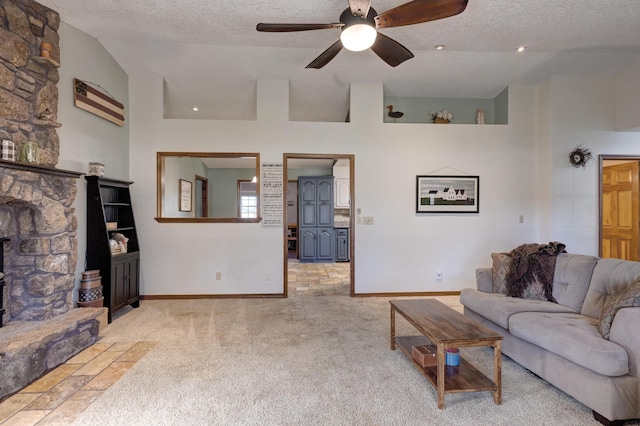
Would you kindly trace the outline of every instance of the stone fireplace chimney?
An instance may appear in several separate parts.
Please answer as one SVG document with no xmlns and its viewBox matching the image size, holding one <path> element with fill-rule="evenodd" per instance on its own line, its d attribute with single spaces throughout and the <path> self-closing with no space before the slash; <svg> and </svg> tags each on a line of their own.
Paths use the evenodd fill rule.
<svg viewBox="0 0 640 426">
<path fill-rule="evenodd" d="M 0 133 L 0 139 L 12 141 L 20 154 L 25 144 L 37 146 L 39 160 L 27 163 L 19 154 L 17 162 L 0 159 L 0 237 L 4 256 L 3 286 L 2 327 L 0 331 L 0 401 L 95 342 L 99 329 L 99 318 L 106 316 L 106 308 L 74 308 L 75 271 L 77 260 L 77 220 L 72 206 L 77 192 L 77 181 L 82 173 L 57 169 L 60 144 L 56 129 L 62 125 L 57 122 L 58 88 L 60 58 L 58 29 L 60 22 L 58 13 L 30 0 L 0 0 Z"/>
<path fill-rule="evenodd" d="M 13 320 L 43 320 L 68 311 L 73 305 L 72 290 L 75 282 L 76 250 L 75 236 L 76 220 L 71 206 L 76 194 L 76 180 L 81 173 L 59 171 L 54 168 L 58 161 L 59 141 L 57 133 L 58 73 L 60 59 L 58 29 L 60 22 L 58 13 L 30 0 L 5 0 L 0 3 L 0 21 L 4 24 L 0 30 L 0 131 L 0 138 L 12 141 L 20 154 L 26 142 L 36 143 L 39 156 L 38 164 L 24 164 L 0 161 L 0 236 L 11 239 L 5 246 L 5 305 L 4 324 Z M 40 46 L 47 42 L 48 52 L 43 55 Z"/>
</svg>

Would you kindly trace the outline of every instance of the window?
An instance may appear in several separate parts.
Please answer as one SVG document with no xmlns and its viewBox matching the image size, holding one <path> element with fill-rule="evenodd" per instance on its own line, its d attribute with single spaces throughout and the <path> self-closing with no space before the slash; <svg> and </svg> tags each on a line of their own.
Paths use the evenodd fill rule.
<svg viewBox="0 0 640 426">
<path fill-rule="evenodd" d="M 258 218 L 258 198 L 256 192 L 256 183 L 251 181 L 238 181 L 239 193 L 239 218 Z"/>
</svg>

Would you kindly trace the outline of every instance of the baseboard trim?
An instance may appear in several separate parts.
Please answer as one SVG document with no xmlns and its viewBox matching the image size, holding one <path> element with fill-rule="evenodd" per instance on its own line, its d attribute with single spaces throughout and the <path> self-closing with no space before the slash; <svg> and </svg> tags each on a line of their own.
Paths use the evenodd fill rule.
<svg viewBox="0 0 640 426">
<path fill-rule="evenodd" d="M 288 298 L 283 294 L 172 294 L 170 295 L 140 295 L 140 300 L 160 300 L 183 299 L 217 299 L 256 298 Z M 349 297 L 426 297 L 449 296 L 459 296 L 461 291 L 444 291 L 440 292 L 412 292 L 390 293 L 357 293 Z"/>
<path fill-rule="evenodd" d="M 253 298 L 285 298 L 284 294 L 172 294 L 170 295 L 141 295 L 139 300 L 160 300 L 183 299 L 220 299 Z"/>
<path fill-rule="evenodd" d="M 440 292 L 420 292 L 382 293 L 358 293 L 354 294 L 354 297 L 411 297 L 415 296 L 422 297 L 451 296 L 459 296 L 461 292 L 459 291 L 442 291 Z"/>
</svg>

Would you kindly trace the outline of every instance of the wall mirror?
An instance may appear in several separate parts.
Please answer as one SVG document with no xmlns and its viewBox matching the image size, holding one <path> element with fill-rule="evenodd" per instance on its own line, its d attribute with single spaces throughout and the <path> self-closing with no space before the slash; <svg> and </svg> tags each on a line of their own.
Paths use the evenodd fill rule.
<svg viewBox="0 0 640 426">
<path fill-rule="evenodd" d="M 218 153 L 196 152 L 157 152 L 157 221 L 164 223 L 201 223 L 222 222 L 255 223 L 260 221 L 259 166 L 259 153 Z"/>
</svg>

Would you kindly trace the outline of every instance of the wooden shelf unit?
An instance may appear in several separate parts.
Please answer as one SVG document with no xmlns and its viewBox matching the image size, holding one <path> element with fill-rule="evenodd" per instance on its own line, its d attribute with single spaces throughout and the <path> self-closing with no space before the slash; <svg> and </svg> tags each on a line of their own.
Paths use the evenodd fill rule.
<svg viewBox="0 0 640 426">
<path fill-rule="evenodd" d="M 109 307 L 108 316 L 108 323 L 112 322 L 112 314 L 129 305 L 135 308 L 139 307 L 139 295 L 140 253 L 129 187 L 133 182 L 112 179 L 95 176 L 85 176 L 87 183 L 87 242 L 86 267 L 88 270 L 99 269 L 103 288 L 104 306 Z M 112 252 L 109 241 L 115 233 L 120 233 L 128 239 L 126 253 Z M 117 222 L 116 228 L 107 230 L 107 222 Z"/>
</svg>

